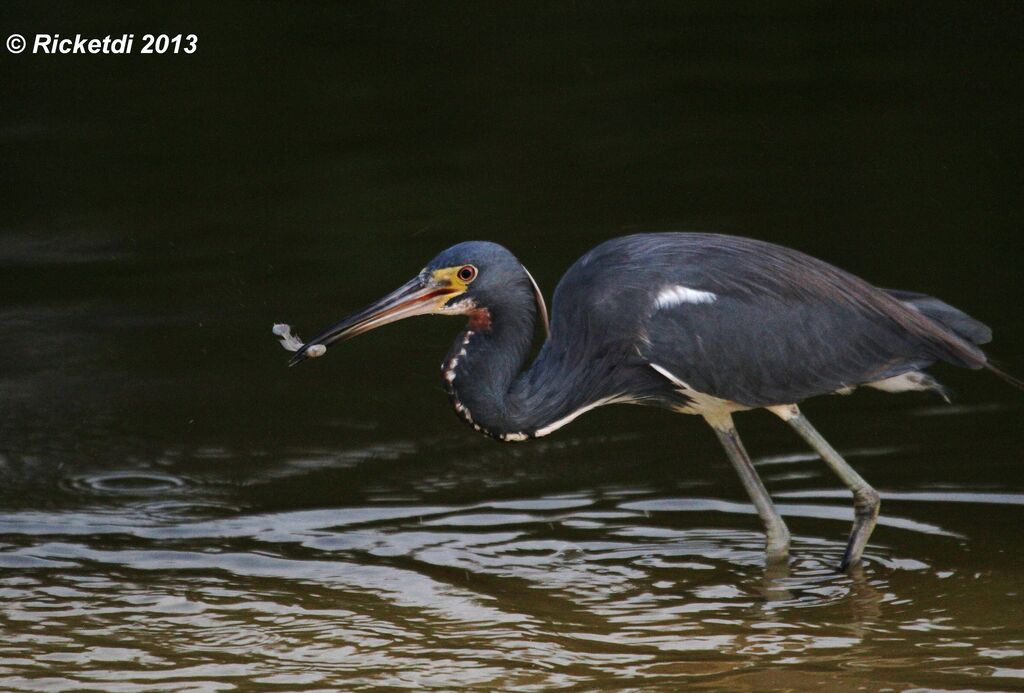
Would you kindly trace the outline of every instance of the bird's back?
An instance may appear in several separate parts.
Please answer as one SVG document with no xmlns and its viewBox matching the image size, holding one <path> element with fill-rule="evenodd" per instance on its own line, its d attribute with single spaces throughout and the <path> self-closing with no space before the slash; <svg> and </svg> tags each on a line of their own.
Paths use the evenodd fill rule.
<svg viewBox="0 0 1024 693">
<path fill-rule="evenodd" d="M 930 298 L 949 312 L 943 313 L 931 304 L 918 306 L 909 298 L 930 299 L 917 294 L 893 295 L 823 261 L 791 249 L 761 241 L 724 235 L 689 233 L 663 233 L 626 236 L 603 243 L 584 255 L 567 271 L 554 292 L 550 346 L 567 349 L 569 342 L 586 343 L 586 358 L 630 348 L 642 361 L 659 366 L 698 391 L 748 406 L 788 403 L 917 370 L 939 360 L 974 369 L 986 364 L 986 356 L 972 341 L 981 342 L 988 329 L 957 310 Z M 946 325 L 957 320 L 960 332 Z M 946 324 L 935 316 L 951 317 Z"/>
</svg>

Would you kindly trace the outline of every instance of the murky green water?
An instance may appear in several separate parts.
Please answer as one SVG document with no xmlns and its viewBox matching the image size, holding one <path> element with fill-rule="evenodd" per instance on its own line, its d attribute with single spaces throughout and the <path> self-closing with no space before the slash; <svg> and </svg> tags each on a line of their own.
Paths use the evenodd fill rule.
<svg viewBox="0 0 1024 693">
<path fill-rule="evenodd" d="M 457 422 L 440 387 L 437 365 L 458 325 L 450 320 L 414 320 L 359 339 L 302 368 L 289 369 L 268 328 L 288 320 L 305 335 L 399 284 L 441 248 L 468 237 L 498 240 L 516 251 L 548 293 L 570 261 L 598 241 L 630 231 L 686 228 L 747 234 L 803 248 L 884 285 L 935 292 L 994 326 L 993 354 L 1021 373 L 1022 96 L 1024 17 L 1018 7 L 828 10 L 811 6 L 628 5 L 581 15 L 580 5 L 443 9 L 393 2 L 383 5 L 160 8 L 5 4 L 0 25 L 7 32 L 197 32 L 202 50 L 194 57 L 4 56 L 0 340 L 0 690 L 348 690 L 366 687 L 784 690 L 1024 689 L 1024 467 L 1020 424 L 1024 396 L 981 374 L 936 371 L 958 394 L 954 407 L 923 396 L 866 393 L 808 403 L 807 415 L 883 494 L 883 516 L 860 572 L 835 574 L 852 514 L 845 493 L 786 427 L 758 412 L 737 417 L 741 431 L 795 536 L 791 569 L 765 573 L 759 524 L 712 434 L 696 419 L 629 407 L 599 409 L 541 442 L 499 446 Z"/>
</svg>

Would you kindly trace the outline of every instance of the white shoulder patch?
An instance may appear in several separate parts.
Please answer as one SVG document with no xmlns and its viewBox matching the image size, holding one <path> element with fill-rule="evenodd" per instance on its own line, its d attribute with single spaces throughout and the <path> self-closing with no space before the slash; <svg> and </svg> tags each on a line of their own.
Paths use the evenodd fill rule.
<svg viewBox="0 0 1024 693">
<path fill-rule="evenodd" d="M 661 309 L 685 303 L 698 304 L 712 303 L 717 299 L 717 295 L 711 292 L 694 289 L 680 285 L 672 285 L 664 288 L 658 293 L 655 302 L 655 309 Z"/>
</svg>

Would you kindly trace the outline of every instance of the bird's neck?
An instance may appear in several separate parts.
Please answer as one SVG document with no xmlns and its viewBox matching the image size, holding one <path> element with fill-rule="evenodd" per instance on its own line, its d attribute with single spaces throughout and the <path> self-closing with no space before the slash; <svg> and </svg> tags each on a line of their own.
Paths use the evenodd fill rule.
<svg viewBox="0 0 1024 693">
<path fill-rule="evenodd" d="M 532 294 L 527 294 L 514 301 L 471 312 L 468 328 L 457 337 L 442 366 L 444 383 L 458 415 L 477 430 L 500 440 L 515 441 L 546 434 L 550 428 L 601 398 L 602 393 L 588 386 L 590 369 L 570 361 L 570 356 L 549 339 L 529 368 L 523 370 L 534 332 L 536 311 Z"/>
</svg>

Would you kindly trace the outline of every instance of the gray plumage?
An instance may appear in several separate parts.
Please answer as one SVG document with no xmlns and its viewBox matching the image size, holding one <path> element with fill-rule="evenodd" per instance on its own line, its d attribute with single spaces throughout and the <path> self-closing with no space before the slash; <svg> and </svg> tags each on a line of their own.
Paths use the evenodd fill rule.
<svg viewBox="0 0 1024 693">
<path fill-rule="evenodd" d="M 532 364 L 524 369 L 537 317 L 546 315 L 542 297 L 519 259 L 497 244 L 477 241 L 458 244 L 436 256 L 418 276 L 388 296 L 320 334 L 310 344 L 323 347 L 409 315 L 432 313 L 469 315 L 468 327 L 457 337 L 442 366 L 443 382 L 459 416 L 475 429 L 500 440 L 515 441 L 547 435 L 593 407 L 619 402 L 645 404 L 703 416 L 716 432 L 766 526 L 769 557 L 787 553 L 790 535 L 751 463 L 732 422 L 732 412 L 765 407 L 791 425 L 851 490 L 855 501 L 855 523 L 842 563 L 844 567 L 859 560 L 878 515 L 879 496 L 805 419 L 796 404 L 817 395 L 848 391 L 863 385 L 891 392 L 931 389 L 943 393 L 940 385 L 920 370 L 940 361 L 971 369 L 987 368 L 1015 385 L 1022 384 L 993 366 L 979 346 L 991 340 L 991 329 L 961 311 L 927 294 L 877 288 L 857 277 L 804 253 L 761 241 L 714 234 L 666 233 L 631 235 L 599 244 L 570 267 L 554 291 L 549 335 Z M 292 364 L 312 354 L 308 343 L 294 353 Z"/>
<path fill-rule="evenodd" d="M 536 309 L 531 287 L 518 260 L 503 247 L 483 242 L 461 243 L 438 256 L 429 267 L 471 262 L 481 268 L 479 283 L 470 292 L 476 302 L 490 310 L 494 318 L 491 333 L 475 335 L 465 347 L 458 338 L 449 357 L 466 347 L 468 354 L 459 365 L 468 373 L 448 388 L 487 433 L 533 433 L 549 424 L 593 403 L 611 399 L 680 409 L 689 398 L 651 365 L 657 365 L 698 392 L 751 408 L 792 403 L 921 370 L 940 360 L 971 369 L 986 365 L 986 356 L 977 346 L 992 337 L 989 328 L 953 307 L 925 294 L 879 289 L 846 272 L 804 253 L 761 241 L 724 235 L 689 233 L 634 234 L 597 245 L 570 267 L 554 291 L 549 337 L 532 366 L 520 374 L 532 335 Z M 714 300 L 658 306 L 658 294 L 675 286 L 714 295 Z"/>
<path fill-rule="evenodd" d="M 961 338 L 977 345 L 988 344 L 992 338 L 992 330 L 986 325 L 938 299 L 926 294 L 899 290 L 885 289 L 886 293 L 954 332 Z"/>
<path fill-rule="evenodd" d="M 752 407 L 799 402 L 811 397 L 922 369 L 939 360 L 970 368 L 983 366 L 986 358 L 970 338 L 991 335 L 986 327 L 934 298 L 911 294 L 919 311 L 852 275 L 798 251 L 755 240 L 711 234 L 639 234 L 606 242 L 588 253 L 567 272 L 554 296 L 552 337 L 582 329 L 610 334 L 628 334 L 645 360 L 660 365 L 698 391 Z M 715 301 L 654 308 L 657 292 L 675 285 L 715 294 Z M 563 297 L 586 285 L 586 298 L 570 308 Z M 966 334 L 958 334 L 949 322 L 961 327 Z"/>
</svg>

